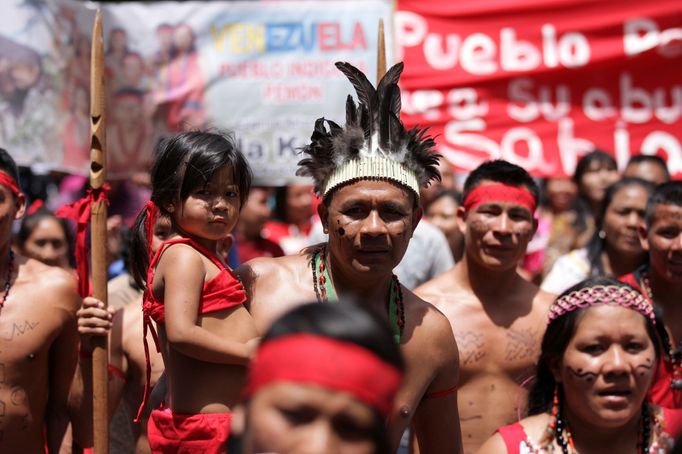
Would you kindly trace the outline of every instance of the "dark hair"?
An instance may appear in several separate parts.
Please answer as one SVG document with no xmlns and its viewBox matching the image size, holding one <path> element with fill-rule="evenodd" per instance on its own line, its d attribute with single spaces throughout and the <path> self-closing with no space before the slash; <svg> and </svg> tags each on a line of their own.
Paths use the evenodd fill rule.
<svg viewBox="0 0 682 454">
<path fill-rule="evenodd" d="M 462 196 L 465 201 L 469 193 L 484 181 L 498 182 L 517 187 L 524 187 L 530 191 L 537 205 L 539 198 L 539 189 L 536 183 L 526 170 L 521 167 L 504 160 L 487 161 L 477 167 L 467 178 L 465 182 Z"/>
<path fill-rule="evenodd" d="M 231 134 L 201 131 L 193 131 L 181 133 L 160 141 L 155 150 L 155 158 L 151 171 L 151 179 L 152 191 L 150 199 L 158 208 L 161 215 L 170 216 L 169 206 L 187 198 L 192 190 L 207 184 L 217 170 L 225 166 L 231 166 L 239 194 L 240 207 L 244 205 L 248 195 L 252 179 L 252 173 L 249 165 L 244 156 L 239 150 Z M 145 228 L 147 216 L 144 208 L 136 219 L 131 231 L 131 272 L 137 284 L 144 288 L 148 265 L 147 247 L 148 241 Z"/>
<path fill-rule="evenodd" d="M 599 163 L 599 168 L 604 167 L 612 169 L 617 169 L 617 164 L 614 158 L 603 150 L 596 149 L 591 152 L 581 157 L 577 164 L 573 177 L 574 181 L 579 185 L 581 180 L 584 175 L 590 168 L 593 162 Z"/>
<path fill-rule="evenodd" d="M 424 208 L 426 210 L 434 203 L 441 198 L 448 197 L 452 199 L 456 202 L 458 206 L 462 204 L 462 194 L 458 191 L 454 189 L 442 189 L 437 192 Z"/>
<path fill-rule="evenodd" d="M 682 181 L 669 181 L 656 187 L 648 200 L 645 217 L 647 227 L 650 227 L 653 219 L 653 216 L 656 206 L 661 205 L 673 205 L 682 207 Z"/>
<path fill-rule="evenodd" d="M 641 186 L 650 196 L 655 187 L 652 183 L 637 177 L 624 177 L 608 187 L 601 205 L 599 216 L 596 220 L 596 226 L 595 231 L 586 246 L 588 260 L 590 268 L 590 277 L 604 276 L 604 267 L 601 258 L 601 253 L 603 252 L 607 238 L 600 237 L 600 231 L 603 225 L 604 216 L 615 195 L 621 190 L 630 186 Z"/>
<path fill-rule="evenodd" d="M 546 412 L 551 409 L 554 390 L 556 386 L 556 382 L 550 368 L 550 364 L 554 361 L 561 360 L 569 343 L 575 334 L 577 326 L 582 315 L 590 306 L 583 308 L 579 308 L 564 314 L 551 321 L 548 325 L 542 340 L 540 356 L 535 379 L 528 396 L 528 416 Z M 628 288 L 634 292 L 638 291 L 629 285 L 612 278 L 589 278 L 565 290 L 558 298 L 577 290 L 600 286 L 614 286 Z M 657 360 L 661 354 L 661 346 L 655 324 L 647 317 L 643 316 L 647 333 L 653 344 Z"/>
<path fill-rule="evenodd" d="M 19 187 L 20 185 L 19 172 L 16 163 L 9 153 L 3 148 L 0 148 L 0 170 L 6 173 L 14 179 Z"/>
<path fill-rule="evenodd" d="M 261 345 L 278 338 L 299 333 L 305 333 L 318 335 L 359 345 L 398 369 L 404 372 L 404 363 L 399 348 L 393 339 L 391 331 L 386 322 L 376 316 L 359 305 L 348 301 L 343 301 L 339 303 L 328 304 L 312 303 L 300 306 L 288 312 L 273 323 L 262 339 Z M 374 409 L 375 417 L 373 435 L 377 454 L 386 454 L 390 452 L 385 426 L 385 422 L 378 411 Z"/>
<path fill-rule="evenodd" d="M 666 182 L 670 180 L 670 174 L 665 160 L 661 157 L 657 155 L 648 155 L 640 154 L 631 157 L 628 162 L 626 169 L 631 165 L 643 163 L 650 163 L 659 166 L 663 172 L 665 177 Z"/>
<path fill-rule="evenodd" d="M 273 219 L 283 222 L 287 222 L 287 200 L 288 190 L 289 186 L 277 186 L 274 191 L 274 206 L 272 211 L 272 215 Z"/>
<path fill-rule="evenodd" d="M 66 219 L 59 218 L 47 209 L 42 207 L 35 212 L 23 218 L 18 232 L 16 236 L 16 244 L 23 251 L 26 242 L 41 221 L 45 219 L 52 219 L 56 221 L 63 231 L 67 245 L 67 254 L 69 263 L 73 268 L 75 265 L 75 259 L 73 250 L 74 246 L 73 236 L 69 227 Z"/>
</svg>

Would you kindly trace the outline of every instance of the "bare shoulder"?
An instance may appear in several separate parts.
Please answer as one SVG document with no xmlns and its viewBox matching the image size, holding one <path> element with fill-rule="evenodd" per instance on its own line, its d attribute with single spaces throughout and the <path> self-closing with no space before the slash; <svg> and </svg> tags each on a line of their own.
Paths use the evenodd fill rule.
<svg viewBox="0 0 682 454">
<path fill-rule="evenodd" d="M 476 454 L 503 454 L 508 453 L 505 442 L 499 432 L 495 432 L 483 445 L 481 445 Z"/>
<path fill-rule="evenodd" d="M 309 261 L 308 256 L 301 254 L 273 258 L 267 257 L 255 258 L 239 266 L 235 271 L 245 288 L 251 301 L 256 293 L 260 293 L 264 290 L 271 292 L 281 288 L 286 288 L 291 290 L 290 286 L 294 285 L 301 280 L 301 275 L 309 270 Z"/>
<path fill-rule="evenodd" d="M 535 296 L 534 301 L 534 305 L 536 305 L 546 313 L 549 309 L 550 305 L 552 304 L 556 297 L 556 295 L 552 294 L 540 289 Z"/>
<path fill-rule="evenodd" d="M 406 328 L 410 338 L 414 339 L 415 345 L 428 344 L 428 350 L 431 352 L 439 352 L 448 356 L 452 355 L 452 348 L 456 350 L 456 346 L 450 322 L 446 316 L 435 306 L 416 295 L 407 289 L 403 289 L 405 308 Z"/>
<path fill-rule="evenodd" d="M 50 266 L 36 260 L 23 257 L 17 257 L 18 270 L 15 285 L 20 288 L 27 289 L 31 295 L 42 295 L 38 298 L 53 307 L 59 307 L 68 311 L 74 314 L 80 308 L 81 300 L 78 294 L 78 280 L 75 274 L 59 267 Z"/>
<path fill-rule="evenodd" d="M 420 297 L 438 307 L 445 300 L 451 298 L 452 294 L 457 292 L 461 289 L 455 278 L 454 268 L 443 273 L 421 285 L 414 290 L 414 293 Z"/>
</svg>

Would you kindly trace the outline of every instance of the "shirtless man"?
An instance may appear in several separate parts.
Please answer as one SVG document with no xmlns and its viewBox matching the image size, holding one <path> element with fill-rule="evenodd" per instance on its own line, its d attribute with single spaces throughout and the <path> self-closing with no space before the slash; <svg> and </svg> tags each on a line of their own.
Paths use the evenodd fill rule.
<svg viewBox="0 0 682 454">
<path fill-rule="evenodd" d="M 146 436 L 146 424 L 150 408 L 145 408 L 140 424 L 134 424 L 133 420 L 136 416 L 143 394 L 146 377 L 146 361 L 142 337 L 143 331 L 142 296 L 112 314 L 113 310 L 104 310 L 102 301 L 89 297 L 84 299 L 83 309 L 78 312 L 79 322 L 79 330 L 82 335 L 105 335 L 109 332 L 109 403 L 110 419 L 118 423 L 119 429 L 129 434 L 111 432 L 110 446 L 114 448 L 129 445 L 130 441 L 125 439 L 132 435 L 135 454 L 151 453 Z M 92 444 L 92 408 L 89 401 L 83 401 L 78 413 L 77 431 L 88 446 Z M 151 374 L 150 385 L 154 386 L 164 370 L 163 357 L 152 347 L 149 352 L 150 356 Z M 83 388 L 77 388 L 76 392 L 87 394 L 91 392 L 91 364 L 82 358 L 80 364 L 83 368 Z M 147 333 L 148 344 L 153 345 L 152 333 Z M 123 421 L 116 421 L 122 416 Z M 128 451 L 133 447 L 127 446 Z"/>
<path fill-rule="evenodd" d="M 354 295 L 389 322 L 401 347 L 407 366 L 407 372 L 388 421 L 390 441 L 395 449 L 403 432 L 410 423 L 414 425 L 422 453 L 455 453 L 462 452 L 457 410 L 458 353 L 456 344 L 447 320 L 438 310 L 403 287 L 392 276 L 392 270 L 400 262 L 422 213 L 418 203 L 418 189 L 437 176 L 435 155 L 429 153 L 435 142 L 420 133 L 407 133 L 398 120 L 398 113 L 391 109 L 399 106 L 399 90 L 396 84 L 403 64 L 399 64 L 390 70 L 379 85 L 377 98 L 360 96 L 361 104 L 358 108 L 349 96 L 345 129 L 331 122 L 318 120 L 310 144 L 304 151 L 309 157 L 300 162 L 299 174 L 313 176 L 316 192 L 324 198 L 318 209 L 324 229 L 329 235 L 328 242 L 295 255 L 278 258 L 257 258 L 243 265 L 238 271 L 246 288 L 252 315 L 260 333 L 264 332 L 273 320 L 291 308 L 309 301 L 335 301 L 337 296 Z M 368 102 L 373 102 L 380 122 L 369 126 L 379 136 L 365 135 L 358 119 L 365 114 Z M 376 93 L 370 83 L 348 64 L 336 64 L 355 84 L 361 84 L 365 93 Z M 391 128 L 381 128 L 382 119 L 391 119 Z M 386 102 L 389 96 L 398 102 Z"/>
<path fill-rule="evenodd" d="M 67 404 L 68 395 L 77 359 L 79 340 L 76 324 L 76 314 L 81 302 L 76 290 L 76 279 L 68 272 L 16 254 L 11 251 L 13 221 L 22 217 L 25 206 L 25 196 L 19 189 L 16 163 L 4 149 L 0 149 L 0 277 L 4 281 L 0 306 L 0 452 L 38 454 L 58 452 L 69 422 Z"/>
<path fill-rule="evenodd" d="M 673 181 L 658 186 L 649 199 L 645 215 L 646 225 L 640 227 L 639 233 L 642 246 L 649 254 L 648 264 L 620 279 L 641 290 L 644 295 L 653 301 L 664 324 L 657 326 L 664 344 L 662 362 L 659 366 L 655 381 L 650 390 L 650 397 L 654 403 L 669 408 L 682 408 L 682 216 L 682 181 Z"/>
<path fill-rule="evenodd" d="M 416 289 L 415 293 L 437 306 L 449 319 L 460 349 L 459 412 L 465 453 L 473 453 L 500 426 L 515 422 L 522 413 L 527 393 L 521 385 L 533 375 L 546 320 L 546 313 L 552 298 L 521 277 L 516 269 L 537 226 L 533 215 L 538 197 L 538 187 L 524 169 L 504 161 L 491 161 L 483 164 L 472 172 L 465 183 L 463 204 L 458 210 L 458 223 L 464 237 L 465 249 L 463 260 L 449 271 Z"/>
</svg>

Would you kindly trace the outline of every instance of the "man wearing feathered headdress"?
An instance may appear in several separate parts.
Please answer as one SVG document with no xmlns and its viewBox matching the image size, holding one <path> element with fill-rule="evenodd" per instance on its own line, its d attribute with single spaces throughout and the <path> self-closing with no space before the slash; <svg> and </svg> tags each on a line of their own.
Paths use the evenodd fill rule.
<svg viewBox="0 0 682 454">
<path fill-rule="evenodd" d="M 316 121 L 310 144 L 302 150 L 307 156 L 299 164 L 298 175 L 313 177 L 315 191 L 324 199 L 317 209 L 329 241 L 292 256 L 256 259 L 245 264 L 238 271 L 247 290 L 251 312 L 261 332 L 276 318 L 290 308 L 312 300 L 330 304 L 345 296 L 357 297 L 389 323 L 405 357 L 407 372 L 387 422 L 392 447 L 396 448 L 403 432 L 410 423 L 414 427 L 422 453 L 461 453 L 456 387 L 458 380 L 458 350 L 448 321 L 440 312 L 401 285 L 392 273 L 393 268 L 401 261 L 413 232 L 423 214 L 419 204 L 419 189 L 438 177 L 438 155 L 432 152 L 436 142 L 420 129 L 406 130 L 400 120 L 400 91 L 397 84 L 403 65 L 398 63 L 388 71 L 375 89 L 362 72 L 347 63 L 336 63 L 337 67 L 346 75 L 356 89 L 359 105 L 349 96 L 346 105 L 346 127 L 322 118 Z"/>
</svg>

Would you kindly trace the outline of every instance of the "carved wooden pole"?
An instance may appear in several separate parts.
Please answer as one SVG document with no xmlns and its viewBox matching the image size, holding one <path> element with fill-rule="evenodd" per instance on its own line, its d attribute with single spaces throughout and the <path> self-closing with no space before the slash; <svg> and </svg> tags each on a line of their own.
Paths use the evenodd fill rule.
<svg viewBox="0 0 682 454">
<path fill-rule="evenodd" d="M 92 34 L 91 87 L 91 150 L 90 183 L 94 195 L 91 210 L 91 255 L 93 296 L 107 304 L 107 276 L 106 237 L 107 209 L 106 198 L 98 196 L 106 182 L 106 132 L 104 51 L 102 19 L 100 9 L 96 14 Z M 109 441 L 108 422 L 108 348 L 107 337 L 98 336 L 93 338 L 93 409 L 94 453 L 99 454 L 108 454 Z"/>
<path fill-rule="evenodd" d="M 377 70 L 377 76 L 376 83 L 377 85 L 382 78 L 386 72 L 387 67 L 386 58 L 385 44 L 384 25 L 383 19 L 379 19 L 378 38 Z"/>
</svg>

